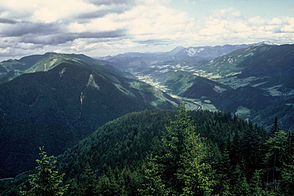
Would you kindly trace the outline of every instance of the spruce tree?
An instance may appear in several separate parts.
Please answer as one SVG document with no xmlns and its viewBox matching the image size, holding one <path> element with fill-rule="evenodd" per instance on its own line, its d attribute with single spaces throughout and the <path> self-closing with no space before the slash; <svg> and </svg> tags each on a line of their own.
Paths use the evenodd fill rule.
<svg viewBox="0 0 294 196">
<path fill-rule="evenodd" d="M 283 162 L 287 162 L 287 160 L 289 156 L 287 150 L 287 143 L 288 145 L 287 138 L 288 140 L 287 135 L 283 130 L 280 130 L 270 137 L 265 143 L 266 150 L 265 159 L 265 165 L 267 170 L 267 174 L 269 177 L 270 183 L 269 181 L 267 185 L 271 187 L 275 190 L 277 190 L 279 183 L 281 179 L 281 170 L 283 166 Z"/>
<path fill-rule="evenodd" d="M 278 122 L 278 118 L 276 116 L 274 120 L 274 125 L 272 127 L 270 131 L 270 135 L 272 135 L 278 131 L 279 131 L 280 128 L 279 127 Z"/>
<path fill-rule="evenodd" d="M 166 187 L 161 178 L 161 176 L 158 169 L 158 164 L 154 161 L 156 161 L 156 157 L 155 159 L 151 153 L 147 158 L 146 164 L 145 162 L 143 165 L 143 167 L 145 176 L 143 184 L 143 187 L 138 190 L 139 194 L 143 196 L 148 195 L 160 195 L 164 196 L 165 194 L 166 196 L 170 193 L 169 192 L 166 188 Z"/>
<path fill-rule="evenodd" d="M 289 163 L 283 163 L 282 174 L 282 186 L 285 191 L 283 191 L 289 195 L 294 195 L 294 155 L 289 155 L 290 160 Z"/>
<path fill-rule="evenodd" d="M 63 182 L 63 178 L 64 174 L 59 174 L 57 170 L 56 169 L 56 158 L 53 156 L 48 156 L 46 152 L 44 151 L 44 147 L 39 147 L 40 153 L 39 152 L 40 159 L 36 159 L 37 165 L 35 169 L 36 169 L 36 173 L 30 175 L 29 183 L 31 187 L 32 188 L 28 191 L 20 191 L 21 196 L 22 195 L 41 196 L 54 196 L 63 195 L 66 191 L 68 189 L 68 185 L 64 185 Z"/>
<path fill-rule="evenodd" d="M 265 194 L 265 192 L 262 187 L 262 181 L 260 175 L 262 171 L 260 170 L 256 170 L 254 173 L 250 183 L 250 187 L 251 195 L 258 196 L 266 195 Z"/>
<path fill-rule="evenodd" d="M 211 166 L 205 162 L 206 156 L 206 148 L 204 143 L 200 137 L 195 134 L 195 127 L 193 122 L 183 107 L 179 107 L 178 111 L 175 116 L 175 120 L 170 122 L 163 133 L 159 144 L 155 146 L 153 151 L 147 160 L 147 168 L 145 171 L 145 178 L 143 190 L 149 190 L 147 194 L 153 194 L 156 190 L 164 193 L 160 195 L 168 194 L 171 195 L 175 194 L 176 195 L 182 194 L 187 195 L 202 194 L 211 192 L 213 183 L 211 179 Z"/>
<path fill-rule="evenodd" d="M 249 184 L 248 185 L 247 180 L 242 170 L 240 165 L 237 165 L 233 173 L 233 178 L 230 180 L 232 180 L 233 188 L 233 195 L 240 195 L 244 196 L 249 195 L 250 191 Z M 242 163 L 241 161 L 242 165 L 244 165 L 243 161 Z"/>
<path fill-rule="evenodd" d="M 215 183 L 213 179 L 213 173 L 210 164 L 205 162 L 206 156 L 206 148 L 205 144 L 200 137 L 196 135 L 193 131 L 189 136 L 186 145 L 187 152 L 183 156 L 185 166 L 183 171 L 178 171 L 178 178 L 183 179 L 185 184 L 183 191 L 183 195 L 205 195 L 210 193 L 214 190 L 212 188 Z"/>
<path fill-rule="evenodd" d="M 91 168 L 89 163 L 87 162 L 85 167 L 84 172 L 82 175 L 82 179 L 81 181 L 80 188 L 82 192 L 83 195 L 88 196 L 92 196 L 97 195 L 97 191 L 96 187 L 97 181 L 96 176 L 92 169 Z"/>
<path fill-rule="evenodd" d="M 283 187 L 284 192 L 288 194 L 289 195 L 294 195 L 294 154 L 294 143 L 293 139 L 294 139 L 293 131 L 288 131 L 287 136 L 288 140 L 287 145 L 287 150 L 286 152 L 288 156 L 282 162 L 282 167 L 281 174 L 282 180 L 281 187 Z"/>
<path fill-rule="evenodd" d="M 113 195 L 125 195 L 125 191 L 124 189 L 125 187 L 120 185 L 119 182 L 119 178 L 120 178 L 116 172 L 110 168 L 109 168 L 107 172 L 100 176 L 98 180 L 97 187 L 98 195 L 112 196 Z"/>
</svg>

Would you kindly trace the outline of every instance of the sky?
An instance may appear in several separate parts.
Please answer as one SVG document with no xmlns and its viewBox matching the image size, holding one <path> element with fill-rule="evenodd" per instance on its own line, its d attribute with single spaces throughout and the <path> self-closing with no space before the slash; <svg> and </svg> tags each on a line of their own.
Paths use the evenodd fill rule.
<svg viewBox="0 0 294 196">
<path fill-rule="evenodd" d="M 94 57 L 130 52 L 157 52 L 168 51 L 178 46 L 190 47 L 195 46 L 209 46 L 229 44 L 244 44 L 268 41 L 279 44 L 294 43 L 294 0 L 289 0 L 0 0 L 0 60 L 16 58 L 33 54 L 42 54 L 48 52 L 73 53 L 82 53 Z"/>
</svg>

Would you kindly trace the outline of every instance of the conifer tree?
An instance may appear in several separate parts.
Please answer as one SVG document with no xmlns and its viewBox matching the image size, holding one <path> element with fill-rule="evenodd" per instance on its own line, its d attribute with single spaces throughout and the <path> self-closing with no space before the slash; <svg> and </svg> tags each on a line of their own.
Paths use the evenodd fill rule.
<svg viewBox="0 0 294 196">
<path fill-rule="evenodd" d="M 262 188 L 262 181 L 260 176 L 261 172 L 261 170 L 256 170 L 254 173 L 250 183 L 250 187 L 251 195 L 257 196 L 261 196 L 266 194 L 265 193 L 263 189 Z"/>
<path fill-rule="evenodd" d="M 288 192 L 288 195 L 294 195 L 294 155 L 289 155 L 290 159 L 289 163 L 283 163 L 282 174 L 282 186 L 284 189 L 287 194 Z"/>
<path fill-rule="evenodd" d="M 205 162 L 206 154 L 206 148 L 199 136 L 195 135 L 195 127 L 188 114 L 183 107 L 179 107 L 177 114 L 175 116 L 175 120 L 170 122 L 163 133 L 161 140 L 160 145 L 156 146 L 147 161 L 148 170 L 145 170 L 145 179 L 144 190 L 150 190 L 149 194 L 152 194 L 154 191 L 159 190 L 164 192 L 164 194 L 174 194 L 178 195 L 181 194 L 188 195 L 208 193 L 212 191 L 211 187 L 213 184 L 211 178 L 211 166 Z"/>
<path fill-rule="evenodd" d="M 268 174 L 271 180 L 271 185 L 275 190 L 277 187 L 279 179 L 280 181 L 281 175 L 282 163 L 286 160 L 288 156 L 287 151 L 287 134 L 282 130 L 280 130 L 270 137 L 265 143 L 265 145 L 267 149 L 267 151 L 265 155 L 265 162 L 267 169 Z"/>
<path fill-rule="evenodd" d="M 278 123 L 278 119 L 276 116 L 274 120 L 274 125 L 272 127 L 270 131 L 270 135 L 272 135 L 278 131 L 280 129 Z"/>
<path fill-rule="evenodd" d="M 164 196 L 165 195 L 167 196 L 169 192 L 166 188 L 166 187 L 162 180 L 158 170 L 158 164 L 155 163 L 156 157 L 155 159 L 151 153 L 147 158 L 147 161 L 143 166 L 145 177 L 143 185 L 144 186 L 137 191 L 141 194 L 139 195 L 160 195 Z"/>
<path fill-rule="evenodd" d="M 88 196 L 97 195 L 96 185 L 97 183 L 96 175 L 95 174 L 91 168 L 89 163 L 87 161 L 84 172 L 82 175 L 82 178 L 80 186 L 81 192 L 82 190 L 83 195 Z"/>
<path fill-rule="evenodd" d="M 39 147 L 40 153 L 39 152 L 40 159 L 36 160 L 37 164 L 36 169 L 36 173 L 30 175 L 29 183 L 31 187 L 32 188 L 28 191 L 20 191 L 21 196 L 22 195 L 41 196 L 54 196 L 63 195 L 66 191 L 68 189 L 68 185 L 64 185 L 63 182 L 63 178 L 64 174 L 59 174 L 57 170 L 56 169 L 56 160 L 54 156 L 48 156 L 46 152 L 44 151 L 44 147 Z"/>
<path fill-rule="evenodd" d="M 294 136 L 294 132 L 292 131 L 288 131 L 287 137 L 288 142 L 287 147 L 287 155 L 288 155 L 284 161 L 283 159 L 282 165 L 282 169 L 281 173 L 282 181 L 281 185 L 284 189 L 286 191 L 283 191 L 289 194 L 287 195 L 294 195 L 294 153 L 294 140 L 293 142 Z"/>
<path fill-rule="evenodd" d="M 185 167 L 184 171 L 178 171 L 178 178 L 183 179 L 186 186 L 183 189 L 183 195 L 203 195 L 211 193 L 213 190 L 212 188 L 215 183 L 213 179 L 213 175 L 211 166 L 205 162 L 206 154 L 206 150 L 205 143 L 202 142 L 200 137 L 196 136 L 193 131 L 189 136 L 187 143 L 186 142 L 187 148 L 186 146 L 187 152 L 183 156 Z"/>
<path fill-rule="evenodd" d="M 107 172 L 100 176 L 98 180 L 97 187 L 98 195 L 112 196 L 113 195 L 126 195 L 124 188 L 126 188 L 121 184 L 119 184 L 120 176 L 117 176 L 117 174 L 114 169 L 113 171 L 110 167 Z"/>
<path fill-rule="evenodd" d="M 232 171 L 231 160 L 230 162 L 229 152 L 226 148 L 221 155 L 221 156 L 216 165 L 215 166 L 217 178 L 217 183 L 218 188 L 222 193 L 224 195 L 229 195 L 230 188 L 230 184 L 229 180 L 231 176 Z"/>
<path fill-rule="evenodd" d="M 233 180 L 232 182 L 234 190 L 233 191 L 234 194 L 232 195 L 249 195 L 250 192 L 249 185 L 247 182 L 247 180 L 242 170 L 240 165 L 237 165 L 233 174 L 234 176 L 232 180 Z M 240 163 L 244 164 L 243 162 Z"/>
</svg>

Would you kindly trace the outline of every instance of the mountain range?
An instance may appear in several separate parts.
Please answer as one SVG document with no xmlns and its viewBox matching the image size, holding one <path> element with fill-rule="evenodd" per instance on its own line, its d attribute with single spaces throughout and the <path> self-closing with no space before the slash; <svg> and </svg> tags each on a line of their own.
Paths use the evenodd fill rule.
<svg viewBox="0 0 294 196">
<path fill-rule="evenodd" d="M 55 155 L 62 153 L 66 148 L 70 147 L 105 123 L 118 117 L 130 112 L 146 110 L 162 109 L 173 110 L 179 102 L 163 92 L 147 84 L 127 76 L 118 70 L 108 65 L 83 55 L 72 55 L 51 53 L 47 53 L 43 55 L 36 55 L 27 57 L 17 60 L 6 61 L 1 63 L 1 68 L 2 83 L 0 87 L 0 131 L 1 135 L 0 142 L 0 171 L 1 177 L 12 176 L 20 172 L 31 168 L 36 157 L 39 146 L 47 146 L 49 152 Z"/>
<path fill-rule="evenodd" d="M 175 58 L 169 61 L 158 61 L 156 56 L 152 59 L 150 54 L 149 64 L 145 61 L 135 61 L 133 56 L 127 58 L 128 54 L 111 57 L 110 62 L 116 62 L 115 59 L 121 60 L 128 66 L 123 67 L 138 78 L 148 83 L 161 87 L 164 91 L 174 95 L 191 99 L 201 105 L 203 109 L 216 110 L 232 112 L 240 116 L 251 120 L 266 128 L 270 128 L 276 116 L 279 120 L 280 126 L 284 129 L 293 129 L 293 107 L 294 83 L 293 78 L 294 60 L 294 45 L 269 45 L 263 44 L 245 45 L 235 46 L 223 52 L 226 46 L 209 48 L 217 50 L 209 56 L 202 53 L 202 51 L 209 51 L 203 48 L 193 48 L 192 53 L 196 56 L 190 57 L 192 58 L 200 56 L 202 60 L 198 61 L 194 59 L 193 63 L 187 63 L 189 56 L 187 52 L 190 48 L 177 48 L 170 53 L 176 55 L 186 53 L 186 58 L 179 59 Z M 133 67 L 141 67 L 138 69 L 133 69 Z M 124 56 L 125 61 L 120 57 Z M 194 51 L 200 51 L 199 53 Z"/>
<path fill-rule="evenodd" d="M 183 47 L 177 47 L 169 52 L 153 53 L 135 53 L 137 52 L 121 54 L 116 56 L 108 56 L 99 58 L 100 60 L 104 60 L 115 65 L 119 69 L 125 72 L 125 71 L 134 73 L 136 72 L 140 72 L 149 68 L 152 68 L 152 65 L 164 65 L 169 64 L 174 65 L 181 64 L 181 66 L 195 66 L 203 63 L 215 58 L 229 53 L 235 50 L 243 48 L 247 48 L 249 45 L 244 44 L 242 45 L 234 45 L 214 46 L 192 47 L 185 48 Z"/>
<path fill-rule="evenodd" d="M 276 116 L 279 121 L 279 126 L 284 129 L 293 129 L 294 99 L 293 73 L 294 69 L 294 45 L 276 45 L 256 44 L 254 45 L 229 45 L 213 47 L 195 47 L 187 48 L 179 47 L 167 53 L 128 53 L 116 56 L 103 57 L 97 60 L 81 54 L 67 54 L 49 53 L 24 57 L 18 60 L 8 60 L 0 63 L 0 146 L 0 170 L 1 177 L 13 176 L 32 167 L 39 146 L 46 146 L 49 154 L 58 155 L 74 145 L 107 122 L 130 112 L 149 110 L 173 110 L 182 102 L 188 108 L 196 110 L 225 111 L 235 114 L 245 119 L 250 120 L 269 130 L 273 123 Z"/>
</svg>

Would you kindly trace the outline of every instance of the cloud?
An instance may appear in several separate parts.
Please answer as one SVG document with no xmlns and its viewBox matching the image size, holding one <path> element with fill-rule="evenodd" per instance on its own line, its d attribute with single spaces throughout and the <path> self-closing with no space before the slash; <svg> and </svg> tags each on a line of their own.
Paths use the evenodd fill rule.
<svg viewBox="0 0 294 196">
<path fill-rule="evenodd" d="M 22 22 L 18 22 L 13 23 L 9 23 L 15 25 L 9 25 L 5 27 L 7 28 L 2 28 L 0 31 L 0 36 L 5 37 L 16 37 L 23 36 L 29 34 L 37 35 L 48 34 L 56 33 L 56 32 L 60 31 L 60 28 L 58 24 L 51 23 L 47 24 L 42 23 Z"/>
<path fill-rule="evenodd" d="M 156 45 L 160 46 L 165 44 L 169 44 L 173 42 L 172 41 L 167 39 L 149 39 L 147 40 L 136 40 L 137 43 L 145 45 Z"/>
<path fill-rule="evenodd" d="M 12 17 L 10 18 L 15 18 L 27 20 L 34 22 L 40 22 L 49 23 L 56 22 L 59 20 L 65 19 L 69 17 L 83 13 L 94 11 L 96 10 L 96 6 L 92 4 L 86 2 L 82 0 L 49 0 L 51 1 L 45 0 L 40 1 L 38 0 L 28 0 L 24 1 L 20 0 L 2 0 L 0 3 L 0 7 L 6 11 L 6 15 Z"/>
<path fill-rule="evenodd" d="M 193 17 L 183 11 L 168 7 L 171 0 L 62 0 L 41 0 L 0 0 L 0 56 L 5 57 L 18 56 L 51 51 L 61 52 L 84 53 L 94 56 L 107 55 L 135 51 L 143 52 L 162 51 L 169 50 L 176 46 L 193 46 L 250 43 L 266 40 L 281 43 L 294 43 L 294 17 L 287 16 L 281 17 L 265 18 L 261 16 L 248 17 L 238 10 L 230 8 L 215 10 L 212 15 L 200 18 Z M 205 3 L 205 0 L 195 1 Z"/>
<path fill-rule="evenodd" d="M 132 6 L 125 4 L 120 4 L 114 5 L 110 4 L 109 6 L 101 5 L 94 11 L 80 14 L 75 18 L 80 19 L 89 19 L 100 18 L 105 16 L 109 14 L 120 14 L 132 8 L 130 7 Z"/>
<path fill-rule="evenodd" d="M 91 12 L 89 13 L 80 14 L 80 15 L 76 17 L 79 19 L 86 19 L 101 18 L 109 14 L 116 13 L 118 13 L 119 14 L 124 12 L 125 11 L 124 9 L 120 9 L 114 8 L 115 9 L 104 10 Z"/>
<path fill-rule="evenodd" d="M 114 38 L 121 37 L 125 36 L 125 31 L 123 30 L 117 30 L 113 31 L 98 32 L 92 33 L 88 32 L 82 33 L 62 33 L 37 36 L 37 37 L 32 35 L 24 36 L 21 40 L 22 42 L 27 43 L 37 44 L 48 45 L 56 45 L 61 44 L 78 39 L 95 38 L 95 39 L 108 38 Z"/>
<path fill-rule="evenodd" d="M 1 18 L 0 19 L 0 23 L 9 24 L 15 24 L 18 22 L 16 21 L 11 19 Z"/>
<path fill-rule="evenodd" d="M 215 11 L 214 17 L 216 17 L 224 19 L 230 18 L 231 19 L 238 18 L 242 17 L 242 16 L 241 12 L 232 8 L 225 8 L 227 9 L 222 9 Z"/>
<path fill-rule="evenodd" d="M 114 5 L 112 4 L 119 5 L 123 4 L 126 5 L 133 5 L 135 4 L 135 0 L 85 0 L 86 2 L 97 5 L 97 6 L 104 5 Z"/>
</svg>

